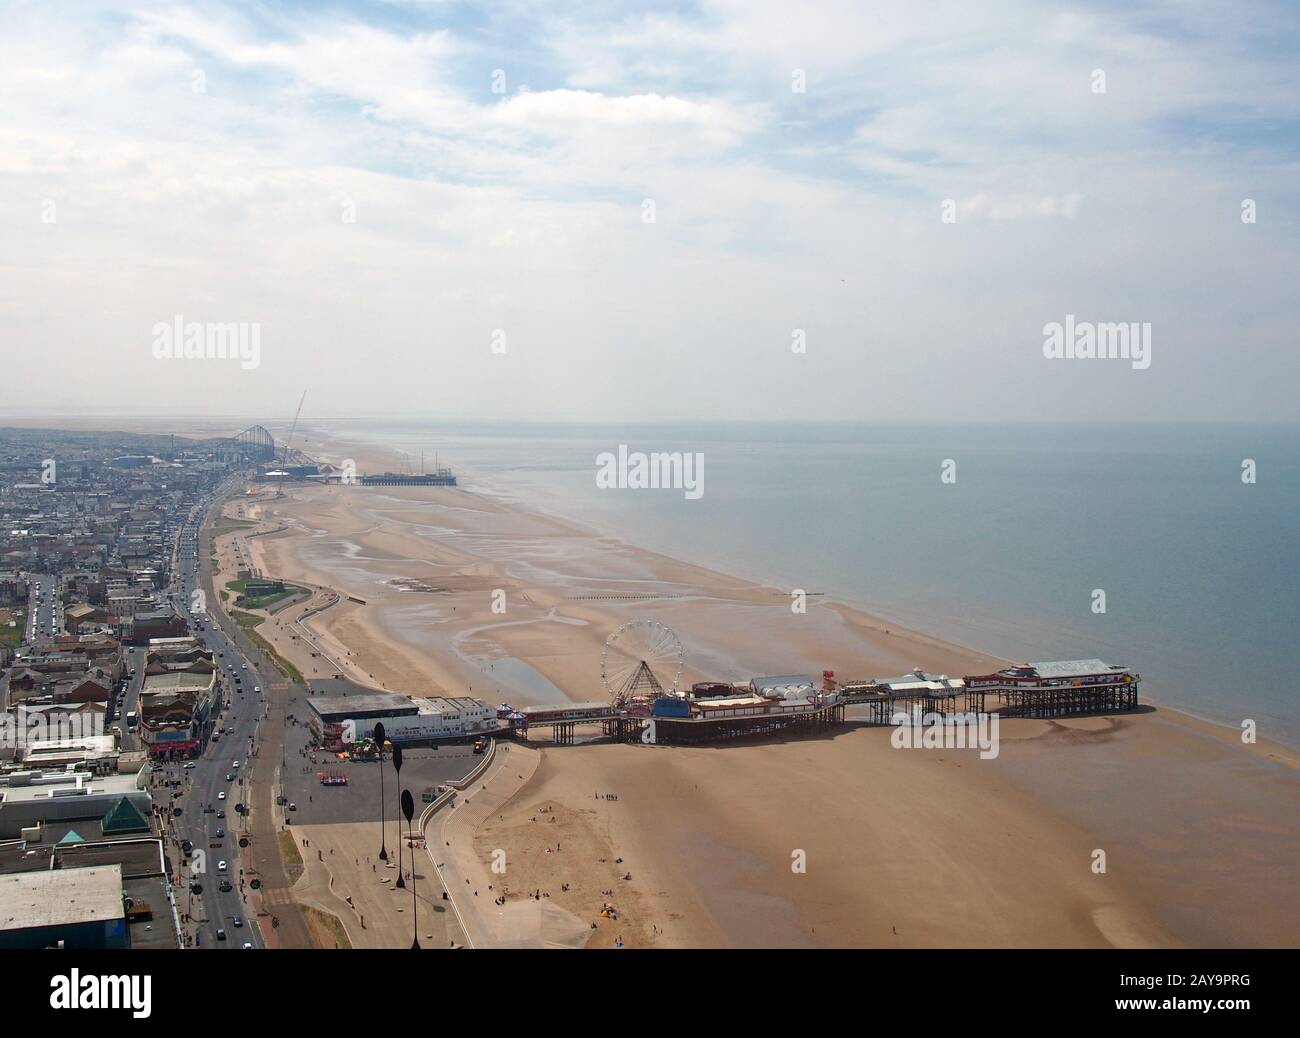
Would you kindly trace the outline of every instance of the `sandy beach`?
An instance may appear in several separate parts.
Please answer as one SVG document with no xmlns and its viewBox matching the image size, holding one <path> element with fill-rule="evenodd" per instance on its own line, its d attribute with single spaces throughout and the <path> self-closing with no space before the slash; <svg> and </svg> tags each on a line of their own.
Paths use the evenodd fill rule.
<svg viewBox="0 0 1300 1038">
<path fill-rule="evenodd" d="M 700 748 L 587 745 L 539 748 L 537 766 L 451 851 L 480 866 L 485 889 L 492 851 L 503 850 L 511 867 L 492 892 L 545 893 L 558 943 L 571 943 L 574 919 L 590 927 L 587 946 L 826 946 L 830 947 L 1295 945 L 1300 919 L 1292 897 L 1300 853 L 1296 754 L 1278 745 L 1243 746 L 1236 733 L 1172 711 L 1147 709 L 1137 714 L 1056 722 L 1004 721 L 1000 756 L 984 761 L 973 751 L 896 750 L 886 730 L 850 725 L 832 735 Z M 245 538 L 255 564 L 266 574 L 338 592 L 345 600 L 302 621 L 357 681 L 413 693 L 443 692 L 517 704 L 604 699 L 598 664 L 603 641 L 621 621 L 658 619 L 678 632 L 686 649 L 683 682 L 829 670 L 851 679 L 923 668 L 951 674 L 987 672 L 1002 661 L 896 627 L 837 603 L 818 601 L 803 615 L 792 614 L 786 592 L 669 559 L 562 520 L 454 488 L 289 487 L 283 499 L 249 498 L 248 514 L 276 532 Z M 383 454 L 340 442 L 329 447 L 371 469 L 393 465 Z M 497 590 L 505 593 L 504 614 L 491 608 Z M 599 916 L 604 905 L 615 905 L 617 922 Z M 1105 873 L 1093 871 L 1098 850 L 1105 852 Z"/>
<path fill-rule="evenodd" d="M 976 751 L 896 750 L 885 730 L 850 723 L 831 735 L 689 748 L 602 744 L 516 748 L 470 805 L 449 814 L 442 853 L 470 893 L 460 904 L 505 942 L 536 946 L 639 947 L 1057 947 L 1295 946 L 1300 943 L 1300 912 L 1293 897 L 1300 857 L 1300 754 L 1276 743 L 1242 744 L 1239 732 L 1173 710 L 1145 707 L 1138 713 L 1060 721 L 1004 720 L 998 758 L 984 761 Z M 791 613 L 788 592 L 651 553 L 577 523 L 457 488 L 287 486 L 283 499 L 263 490 L 227 507 L 226 514 L 255 522 L 218 539 L 223 583 L 244 564 L 311 589 L 312 596 L 270 616 L 259 631 L 309 679 L 342 671 L 360 683 L 413 693 L 467 694 L 514 704 L 603 700 L 598 659 L 605 638 L 626 619 L 658 619 L 679 633 L 686 653 L 682 682 L 833 670 L 842 679 L 901 673 L 917 666 L 947 674 L 985 673 L 1005 662 L 818 598 L 803 615 Z M 312 432 L 312 453 L 323 461 L 355 458 L 361 471 L 396 468 L 394 455 Z M 504 929 L 492 930 L 503 887 L 511 904 L 543 894 Z M 504 877 L 489 868 L 497 851 L 510 863 Z M 346 895 L 347 876 L 334 875 L 332 895 Z"/>
</svg>

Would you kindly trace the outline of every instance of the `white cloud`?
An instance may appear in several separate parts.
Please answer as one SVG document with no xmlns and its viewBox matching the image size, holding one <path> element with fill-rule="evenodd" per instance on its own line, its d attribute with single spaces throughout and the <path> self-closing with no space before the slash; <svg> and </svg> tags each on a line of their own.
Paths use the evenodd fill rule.
<svg viewBox="0 0 1300 1038">
<path fill-rule="evenodd" d="M 493 8 L 485 25 L 456 23 L 457 5 L 404 5 L 401 20 L 292 7 L 173 6 L 132 12 L 15 4 L 0 14 L 0 241 L 0 339 L 25 347 L 32 401 L 138 394 L 139 386 L 202 410 L 283 408 L 286 385 L 309 381 L 321 411 L 439 409 L 440 413 L 749 415 L 858 414 L 865 396 L 882 417 L 906 417 L 920 394 L 966 398 L 1015 392 L 1025 417 L 1078 409 L 1078 393 L 1035 362 L 1042 322 L 1085 309 L 1104 319 L 1149 320 L 1180 341 L 1140 393 L 1142 414 L 1180 416 L 1190 402 L 1218 400 L 1220 414 L 1294 414 L 1292 348 L 1280 332 L 1295 323 L 1295 141 L 1278 133 L 1297 97 L 1295 68 L 1232 12 L 1187 14 L 1161 5 L 1082 15 L 1034 5 L 790 5 L 727 0 L 688 14 L 634 14 L 610 22 L 528 5 Z M 260 372 L 159 370 L 147 355 L 147 329 L 177 311 L 198 318 L 261 321 L 265 363 Z M 1088 416 L 1132 415 L 1135 398 L 1126 390 L 1090 403 Z M 1219 349 L 1240 341 L 1252 365 L 1225 380 Z M 797 369 L 787 348 L 792 327 L 808 328 L 811 353 Z M 1242 196 L 1260 199 L 1261 224 L 1243 227 L 1237 211 Z M 1108 94 L 1092 95 L 1087 77 L 1096 66 L 1108 70 Z M 510 333 L 505 359 L 486 349 L 493 328 Z M 490 72 L 506 68 L 513 92 L 491 94 Z M 942 199 L 957 200 L 958 225 L 940 223 Z M 808 93 L 791 93 L 791 69 L 807 72 Z M 642 221 L 642 199 L 655 200 L 656 222 Z"/>
</svg>

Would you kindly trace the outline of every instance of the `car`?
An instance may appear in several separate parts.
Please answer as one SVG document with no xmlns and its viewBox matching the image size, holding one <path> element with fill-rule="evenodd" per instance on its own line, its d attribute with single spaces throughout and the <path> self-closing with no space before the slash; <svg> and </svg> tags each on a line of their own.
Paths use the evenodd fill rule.
<svg viewBox="0 0 1300 1038">
<path fill-rule="evenodd" d="M 241 670 L 247 670 L 247 665 L 245 664 L 241 664 Z"/>
<path fill-rule="evenodd" d="M 240 761 L 237 759 L 232 762 L 232 769 L 237 770 L 240 768 Z"/>
<path fill-rule="evenodd" d="M 182 767 L 186 770 L 190 770 L 195 768 L 196 766 L 195 762 L 191 761 L 187 761 Z"/>
<path fill-rule="evenodd" d="M 261 690 L 260 686 L 255 686 L 254 688 L 254 692 L 260 694 L 262 690 Z"/>
<path fill-rule="evenodd" d="M 218 827 L 215 832 L 215 837 L 218 839 L 224 838 L 225 834 L 224 828 Z"/>
<path fill-rule="evenodd" d="M 243 920 L 241 916 L 236 915 L 232 919 L 232 923 L 233 927 L 238 928 L 243 928 Z"/>
<path fill-rule="evenodd" d="M 218 928 L 216 932 L 216 939 L 219 941 L 226 941 L 226 931 L 222 928 Z"/>
<path fill-rule="evenodd" d="M 229 782 L 234 780 L 235 776 L 233 772 L 228 772 L 225 779 Z"/>
<path fill-rule="evenodd" d="M 243 949 L 250 949 L 254 948 L 253 942 L 245 941 L 243 944 Z"/>
<path fill-rule="evenodd" d="M 288 807 L 291 812 L 295 812 L 297 810 L 296 803 L 290 802 Z"/>
<path fill-rule="evenodd" d="M 226 800 L 226 795 L 225 791 L 220 791 L 218 794 L 218 800 Z"/>
<path fill-rule="evenodd" d="M 232 885 L 228 879 L 223 877 L 220 882 L 218 889 L 224 893 L 228 893 L 232 891 Z"/>
<path fill-rule="evenodd" d="M 226 872 L 228 869 L 228 863 L 224 860 L 219 860 L 217 867 L 218 872 Z"/>
<path fill-rule="evenodd" d="M 224 809 L 217 811 L 217 818 L 225 820 L 226 815 Z"/>
</svg>

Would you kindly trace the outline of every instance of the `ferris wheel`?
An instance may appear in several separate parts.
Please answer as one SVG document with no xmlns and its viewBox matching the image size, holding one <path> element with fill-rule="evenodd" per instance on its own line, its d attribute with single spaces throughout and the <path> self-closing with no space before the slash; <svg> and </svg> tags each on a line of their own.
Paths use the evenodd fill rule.
<svg viewBox="0 0 1300 1038">
<path fill-rule="evenodd" d="M 621 624 L 606 640 L 601 657 L 602 681 L 613 705 L 622 709 L 634 696 L 676 694 L 683 669 L 684 653 L 681 643 L 672 629 L 657 621 L 637 620 Z"/>
</svg>

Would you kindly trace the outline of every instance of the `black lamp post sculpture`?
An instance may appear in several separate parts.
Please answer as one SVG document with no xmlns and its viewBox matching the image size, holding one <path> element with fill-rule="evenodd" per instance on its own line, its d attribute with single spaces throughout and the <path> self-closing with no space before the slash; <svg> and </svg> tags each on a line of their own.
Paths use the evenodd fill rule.
<svg viewBox="0 0 1300 1038">
<path fill-rule="evenodd" d="M 395 886 L 399 888 L 404 888 L 405 884 L 402 873 L 402 837 L 399 819 L 398 848 L 398 877 Z M 400 789 L 400 772 L 402 765 L 402 754 L 401 747 L 395 743 L 392 755 L 393 766 L 398 777 L 398 783 Z"/>
<path fill-rule="evenodd" d="M 384 832 L 386 817 L 386 813 L 384 805 L 384 792 L 382 763 L 383 757 L 383 748 L 385 737 L 385 730 L 382 723 L 376 723 L 373 732 L 373 738 L 377 748 L 380 771 L 381 799 L 381 849 L 378 856 L 381 861 L 387 862 L 388 858 L 384 838 Z"/>
<path fill-rule="evenodd" d="M 418 904 L 415 887 L 416 880 L 415 873 L 415 853 L 414 846 L 412 846 L 412 880 L 411 884 L 413 901 L 413 937 L 412 950 L 420 950 L 418 939 Z M 400 801 L 402 811 L 407 821 L 407 830 L 410 831 L 414 809 L 414 800 L 409 790 L 402 789 Z"/>
</svg>

